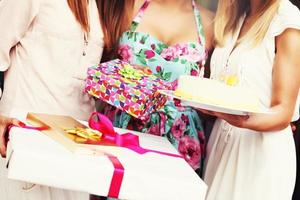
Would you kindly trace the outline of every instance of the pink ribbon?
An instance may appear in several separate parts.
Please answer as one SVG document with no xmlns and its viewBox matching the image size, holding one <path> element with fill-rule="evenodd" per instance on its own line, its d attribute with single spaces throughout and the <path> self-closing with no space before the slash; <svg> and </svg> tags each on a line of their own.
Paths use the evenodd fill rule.
<svg viewBox="0 0 300 200">
<path fill-rule="evenodd" d="M 144 148 L 140 146 L 139 141 L 139 137 L 131 133 L 119 134 L 116 132 L 114 130 L 112 122 L 105 116 L 99 113 L 93 112 L 88 122 L 90 127 L 95 130 L 97 130 L 103 134 L 99 142 L 88 141 L 87 144 L 117 146 L 129 149 L 139 154 L 151 153 L 155 153 L 168 156 L 179 158 L 184 158 L 180 155 L 154 150 Z M 118 198 L 122 184 L 125 169 L 120 161 L 116 156 L 106 153 L 104 153 L 109 159 L 112 164 L 113 164 L 114 168 L 113 176 L 112 177 L 108 194 L 108 197 Z M 31 130 L 44 131 L 50 128 L 47 126 L 36 127 L 28 126 L 22 126 L 22 128 Z M 8 130 L 13 127 L 12 125 Z"/>
<path fill-rule="evenodd" d="M 28 130 L 34 130 L 41 131 L 49 129 L 49 127 L 47 126 L 34 127 L 25 125 L 23 125 L 18 128 L 30 129 Z M 5 145 L 7 145 L 7 143 L 9 140 L 9 133 L 11 129 L 11 128 L 15 127 L 19 127 L 14 125 L 9 125 L 7 129 L 7 131 L 5 135 Z"/>
<path fill-rule="evenodd" d="M 114 168 L 114 172 L 112 177 L 108 194 L 108 197 L 117 198 L 118 198 L 120 191 L 124 175 L 124 168 L 123 166 L 117 157 L 109 154 L 104 154 L 107 155 L 112 164 L 113 164 Z"/>
<path fill-rule="evenodd" d="M 93 112 L 89 120 L 89 124 L 90 128 L 97 130 L 103 134 L 100 142 L 97 142 L 97 144 L 108 145 L 123 147 L 131 150 L 139 154 L 151 153 L 155 153 L 168 156 L 180 158 L 184 158 L 181 155 L 164 152 L 150 149 L 147 149 L 140 146 L 139 142 L 139 138 L 138 136 L 131 133 L 119 134 L 116 132 L 114 130 L 112 122 L 105 116 L 99 113 L 95 112 Z"/>
<path fill-rule="evenodd" d="M 113 177 L 112 175 L 111 183 L 109 188 L 108 197 L 114 198 L 118 198 L 122 183 L 124 175 L 124 168 L 123 166 L 117 157 L 115 156 L 104 152 L 104 156 L 105 154 L 113 165 L 114 167 Z M 36 127 L 30 126 L 24 125 L 26 126 L 19 127 L 22 128 L 32 130 L 43 131 L 49 129 L 49 127 L 48 126 L 44 126 Z M 10 129 L 17 126 L 12 125 L 7 128 L 9 134 Z M 7 138 L 6 143 L 8 140 L 8 138 Z M 6 134 L 7 136 L 8 137 L 8 134 Z"/>
</svg>

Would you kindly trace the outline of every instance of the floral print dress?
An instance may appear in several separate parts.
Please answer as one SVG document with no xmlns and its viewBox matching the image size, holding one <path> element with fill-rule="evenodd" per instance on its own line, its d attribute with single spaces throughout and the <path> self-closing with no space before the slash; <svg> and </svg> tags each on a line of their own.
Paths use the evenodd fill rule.
<svg viewBox="0 0 300 200">
<path fill-rule="evenodd" d="M 146 9 L 150 3 L 150 0 L 146 0 L 132 23 L 131 29 L 123 34 L 120 40 L 118 52 L 118 56 L 123 60 L 133 64 L 150 67 L 154 75 L 158 76 L 164 80 L 172 82 L 176 86 L 177 80 L 180 75 L 185 75 L 202 76 L 204 73 L 204 66 L 207 55 L 205 48 L 205 38 L 203 32 L 199 10 L 197 9 L 194 0 L 192 3 L 198 30 L 199 43 L 186 43 L 169 46 L 150 35 L 135 31 L 139 24 Z M 203 159 L 205 140 L 202 126 L 202 122 L 197 112 L 189 107 L 183 107 L 178 103 L 170 100 L 163 108 L 154 113 L 147 119 L 143 121 L 134 118 L 126 113 L 119 110 L 111 106 L 105 106 L 104 113 L 114 122 L 114 126 L 138 131 L 151 134 L 167 137 L 171 143 L 175 146 L 194 170 L 201 171 L 201 160 Z"/>
</svg>

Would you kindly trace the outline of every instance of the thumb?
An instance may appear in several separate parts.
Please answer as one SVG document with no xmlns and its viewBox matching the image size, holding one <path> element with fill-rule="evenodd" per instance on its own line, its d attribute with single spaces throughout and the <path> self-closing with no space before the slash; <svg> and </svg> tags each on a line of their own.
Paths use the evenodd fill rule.
<svg viewBox="0 0 300 200">
<path fill-rule="evenodd" d="M 19 127 L 23 127 L 27 125 L 26 124 L 17 119 L 13 118 L 10 118 L 9 120 L 9 124 L 12 125 Z"/>
<path fill-rule="evenodd" d="M 25 125 L 24 123 L 17 119 L 13 118 L 9 118 L 5 120 L 5 124 L 6 124 L 4 128 L 2 126 L 0 133 L 1 134 L 0 141 L 0 154 L 3 156 L 7 155 L 6 154 L 6 144 L 8 135 L 7 135 L 9 130 L 8 130 L 11 125 L 19 127 L 24 127 Z"/>
</svg>

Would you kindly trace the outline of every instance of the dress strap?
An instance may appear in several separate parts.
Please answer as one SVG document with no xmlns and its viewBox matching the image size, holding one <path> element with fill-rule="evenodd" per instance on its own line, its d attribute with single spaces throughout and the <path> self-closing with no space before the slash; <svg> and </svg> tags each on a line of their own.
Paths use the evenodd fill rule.
<svg viewBox="0 0 300 200">
<path fill-rule="evenodd" d="M 137 14 L 133 20 L 131 24 L 131 26 L 130 31 L 133 32 L 137 29 L 138 26 L 141 21 L 142 18 L 144 14 L 146 9 L 147 9 L 149 5 L 151 0 L 145 0 L 145 1 L 139 10 Z"/>
<path fill-rule="evenodd" d="M 196 5 L 195 0 L 192 0 L 192 2 L 195 18 L 197 27 L 198 35 L 199 43 L 205 47 L 206 42 L 205 40 L 205 36 L 202 23 L 200 12 Z"/>
</svg>

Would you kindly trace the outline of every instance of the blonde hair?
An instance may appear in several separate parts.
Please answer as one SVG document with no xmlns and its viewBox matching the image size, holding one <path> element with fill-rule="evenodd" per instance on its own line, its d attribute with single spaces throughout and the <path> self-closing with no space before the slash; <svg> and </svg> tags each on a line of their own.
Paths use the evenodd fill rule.
<svg viewBox="0 0 300 200">
<path fill-rule="evenodd" d="M 250 0 L 220 0 L 217 11 L 216 16 L 214 32 L 215 34 L 215 41 L 218 46 L 223 46 L 225 42 L 227 36 L 234 33 L 238 29 L 239 23 L 242 17 L 249 11 L 250 7 Z M 260 43 L 263 39 L 268 29 L 273 18 L 277 11 L 279 6 L 280 0 L 266 0 L 264 4 L 258 12 L 255 17 L 255 22 L 247 33 L 238 40 L 238 42 L 245 40 L 250 40 L 254 46 Z"/>
</svg>

